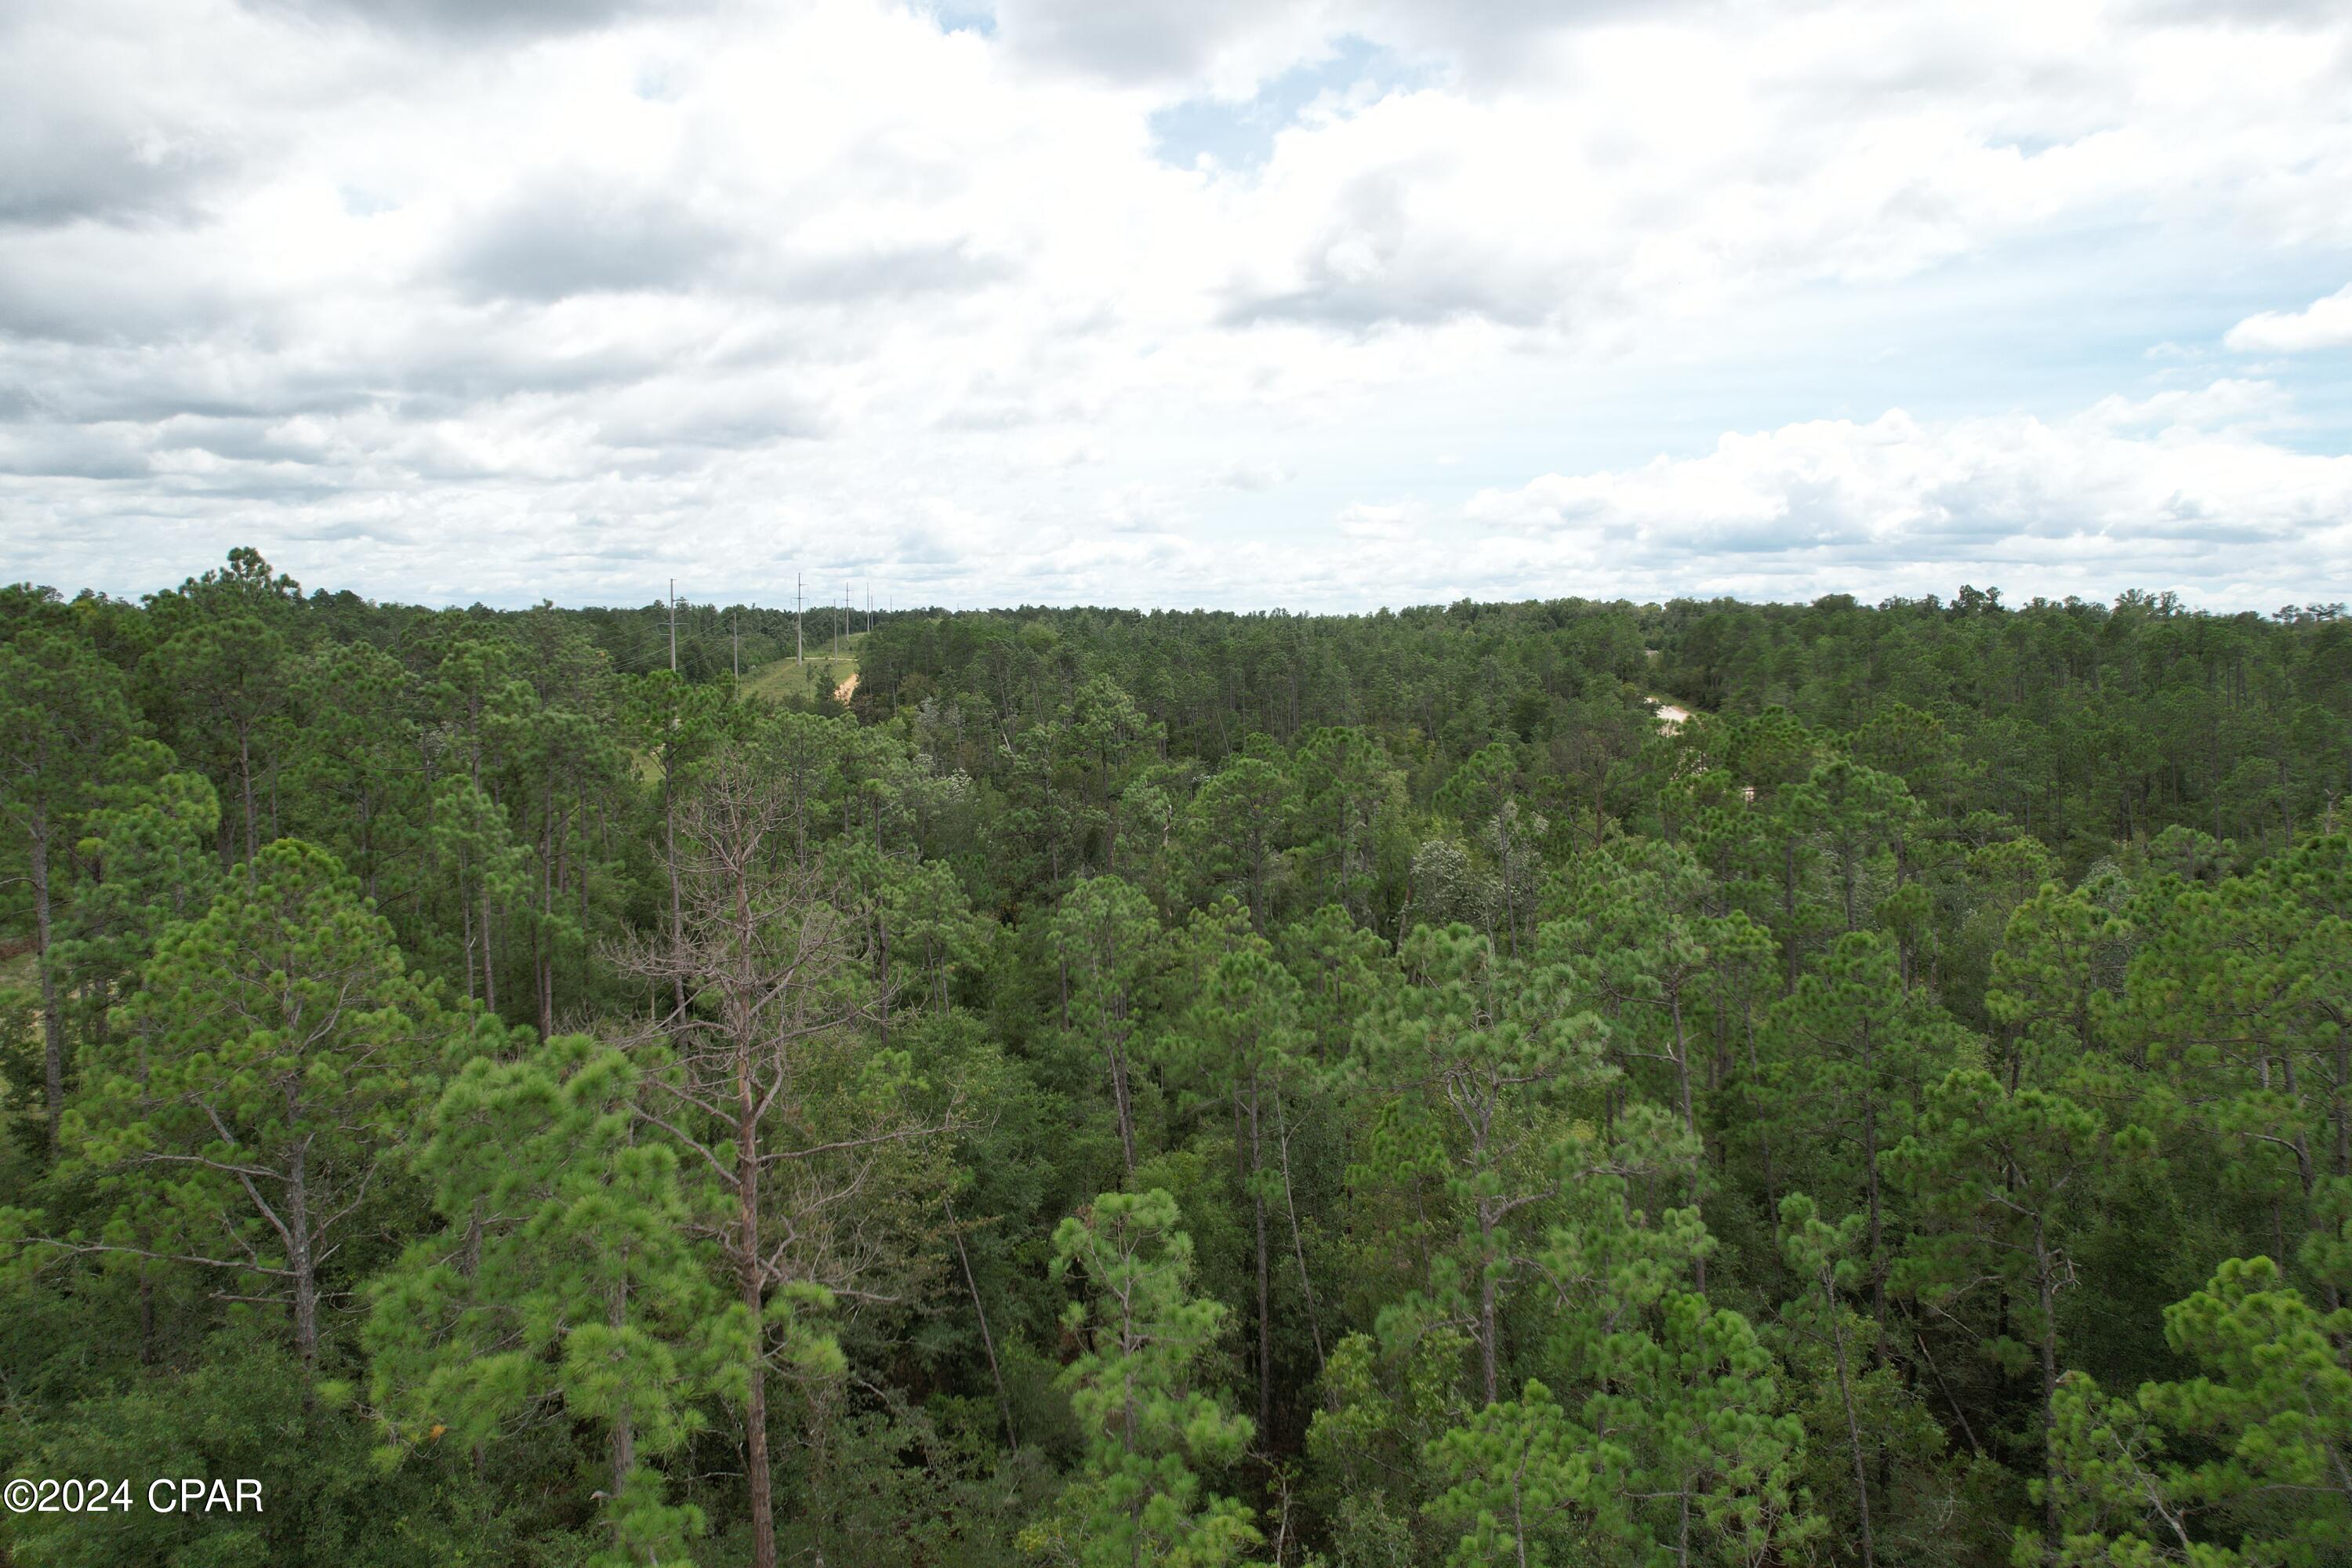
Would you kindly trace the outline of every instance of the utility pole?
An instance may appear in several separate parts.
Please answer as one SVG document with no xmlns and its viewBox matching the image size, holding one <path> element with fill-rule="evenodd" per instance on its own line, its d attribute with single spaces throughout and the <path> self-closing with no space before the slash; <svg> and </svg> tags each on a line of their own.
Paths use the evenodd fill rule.
<svg viewBox="0 0 2352 1568">
<path fill-rule="evenodd" d="M 732 617 L 734 676 L 736 680 L 740 685 L 740 611 Z"/>
<path fill-rule="evenodd" d="M 677 602 L 674 577 L 669 584 L 668 620 L 669 626 L 669 659 L 671 673 L 676 674 L 677 668 Z"/>
<path fill-rule="evenodd" d="M 804 668 L 805 663 L 804 645 L 803 636 L 803 596 L 801 574 L 796 573 L 795 603 L 795 640 L 796 658 L 799 665 Z"/>
</svg>

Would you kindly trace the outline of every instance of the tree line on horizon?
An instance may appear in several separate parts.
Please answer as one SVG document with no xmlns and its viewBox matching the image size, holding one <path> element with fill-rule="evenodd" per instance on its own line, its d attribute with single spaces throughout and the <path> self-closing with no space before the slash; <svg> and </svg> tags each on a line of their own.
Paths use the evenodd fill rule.
<svg viewBox="0 0 2352 1568">
<path fill-rule="evenodd" d="M 261 1514 L 16 1514 L 0 1521 L 0 1558 L 29 1564 L 1974 1564 L 2226 1568 L 2352 1562 L 2352 623 L 2336 605 L 2211 616 L 2162 595 L 2054 600 L 1545 601 L 1326 616 L 1048 608 L 876 616 L 855 687 L 755 698 L 733 676 L 792 655 L 790 612 L 687 613 L 673 672 L 668 608 L 433 611 L 302 589 L 245 551 L 142 601 L 0 588 L 0 1468 L 12 1477 L 258 1476 Z"/>
</svg>

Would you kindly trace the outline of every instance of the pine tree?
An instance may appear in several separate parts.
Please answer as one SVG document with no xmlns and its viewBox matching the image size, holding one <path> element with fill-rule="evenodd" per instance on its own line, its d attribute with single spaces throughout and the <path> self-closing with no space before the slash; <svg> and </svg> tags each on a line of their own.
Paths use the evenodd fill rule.
<svg viewBox="0 0 2352 1568">
<path fill-rule="evenodd" d="M 1134 1096 L 1138 1033 L 1144 1022 L 1147 986 L 1160 963 L 1161 932 L 1155 911 L 1139 889 L 1118 877 L 1103 876 L 1081 879 L 1064 898 L 1052 921 L 1052 940 L 1061 965 L 1066 1025 L 1094 1043 L 1104 1056 L 1125 1166 L 1131 1174 L 1139 1162 Z"/>
<path fill-rule="evenodd" d="M 402 664 L 382 649 L 363 644 L 321 647 L 300 663 L 294 677 L 294 705 L 299 718 L 284 787 L 294 808 L 288 814 L 294 833 L 337 854 L 359 879 L 364 895 L 389 906 L 393 891 L 417 898 L 424 798 L 418 703 Z"/>
<path fill-rule="evenodd" d="M 1205 1488 L 1201 1471 L 1224 1468 L 1238 1460 L 1253 1436 L 1254 1426 L 1198 1384 L 1198 1373 L 1227 1323 L 1223 1306 L 1191 1292 L 1192 1247 L 1171 1194 L 1156 1188 L 1143 1194 L 1107 1193 L 1056 1228 L 1053 1271 L 1056 1279 L 1076 1278 L 1088 1299 L 1071 1304 L 1062 1321 L 1083 1348 L 1063 1374 L 1085 1443 L 1079 1477 L 1065 1490 L 1055 1521 L 1027 1532 L 1026 1544 L 1083 1568 L 1218 1568 L 1244 1563 L 1262 1540 L 1247 1506 Z"/>
<path fill-rule="evenodd" d="M 1810 1332 L 1828 1343 L 1851 1463 L 1857 1522 L 1857 1543 L 1864 1568 L 1873 1568 L 1876 1557 L 1870 1507 L 1869 1470 L 1855 1389 L 1859 1372 L 1841 1289 L 1856 1284 L 1855 1257 L 1869 1258 L 1868 1215 L 1851 1215 L 1834 1227 L 1821 1219 L 1812 1199 L 1794 1193 L 1781 1202 L 1780 1213 L 1783 1258 L 1794 1277 L 1804 1282 L 1804 1290 L 1791 1301 L 1790 1317 L 1807 1323 Z"/>
<path fill-rule="evenodd" d="M 415 1163 L 450 1230 L 418 1243 L 375 1283 L 365 1340 L 371 1357 L 369 1401 L 396 1452 L 446 1442 L 480 1449 L 559 1411 L 604 1429 L 610 1465 L 601 1495 L 612 1538 L 600 1563 L 620 1568 L 650 1561 L 691 1568 L 685 1543 L 702 1529 L 699 1510 L 669 1503 L 656 1461 L 676 1451 L 706 1425 L 698 1396 L 714 1388 L 754 1330 L 740 1304 L 727 1305 L 693 1233 L 676 1148 L 640 1121 L 637 1068 L 622 1051 L 575 1035 L 531 1044 L 509 1060 L 485 1055 L 468 1062 L 441 1095 Z"/>
<path fill-rule="evenodd" d="M 1542 927 L 1542 952 L 1559 963 L 1579 997 L 1610 1020 L 1612 1054 L 1622 1063 L 1659 1062 L 1671 1073 L 1669 1092 L 1692 1145 L 1702 1142 L 1700 1095 L 1720 1073 L 1716 1064 L 1700 1058 L 1707 1039 L 1706 1025 L 1726 971 L 1750 970 L 1770 954 L 1769 936 L 1739 911 L 1718 917 L 1706 912 L 1714 892 L 1707 877 L 1687 852 L 1672 846 L 1626 847 L 1591 857 L 1569 917 Z M 1693 1162 L 1685 1197 L 1695 1208 L 1703 1205 L 1700 1162 Z M 1702 1292 L 1706 1286 L 1702 1261 L 1696 1280 Z"/>
<path fill-rule="evenodd" d="M 1800 1546 L 1822 1528 L 1798 1492 L 1804 1445 L 1801 1423 L 1783 1410 L 1780 1368 L 1747 1319 L 1683 1285 L 1715 1243 L 1695 1208 L 1664 1209 L 1653 1217 L 1632 1205 L 1633 1179 L 1667 1152 L 1660 1140 L 1638 1131 L 1604 1155 L 1575 1142 L 1564 1147 L 1570 1213 L 1550 1231 L 1538 1260 L 1555 1298 L 1544 1365 L 1561 1386 L 1591 1388 L 1580 1415 L 1597 1441 L 1622 1446 L 1618 1498 L 1594 1512 L 1605 1521 L 1618 1509 L 1659 1562 L 1761 1563 Z"/>
<path fill-rule="evenodd" d="M 499 914 L 523 899 L 527 884 L 527 850 L 514 839 L 509 820 L 484 791 L 461 774 L 443 779 L 435 789 L 431 808 L 430 842 L 436 856 L 451 868 L 463 940 L 466 994 L 494 1016 L 499 1013 L 498 975 L 499 954 L 494 937 L 500 925 Z"/>
<path fill-rule="evenodd" d="M 754 1568 L 774 1568 L 777 1549 L 769 1426 L 769 1373 L 779 1363 L 838 1373 L 840 1349 L 814 1320 L 843 1292 L 866 1292 L 886 1260 L 909 1245 L 898 1232 L 936 1206 L 915 1196 L 926 1182 L 945 1180 L 919 1163 L 955 1123 L 953 1110 L 935 1120 L 914 1108 L 912 1062 L 903 1051 L 871 1049 L 862 1032 L 878 1015 L 861 934 L 822 859 L 803 865 L 786 852 L 794 804 L 756 751 L 737 747 L 719 752 L 676 817 L 679 901 L 673 928 L 612 949 L 617 967 L 677 1005 L 638 1028 L 629 1046 L 646 1058 L 636 1113 L 676 1142 L 686 1163 L 696 1229 L 715 1241 L 715 1258 L 745 1326 L 725 1388 L 743 1415 Z"/>
<path fill-rule="evenodd" d="M 1693 1209 L 1667 1210 L 1654 1225 L 1629 1205 L 1626 1178 L 1605 1168 L 1570 1170 L 1569 1217 L 1553 1228 L 1537 1260 L 1552 1294 L 1544 1380 L 1528 1380 L 1517 1400 L 1491 1403 L 1427 1448 L 1427 1463 L 1448 1489 L 1427 1506 L 1458 1535 L 1449 1562 L 1548 1563 L 1592 1560 L 1678 1564 L 1767 1562 L 1797 1549 L 1822 1531 L 1797 1491 L 1803 1447 L 1801 1423 L 1782 1411 L 1777 1363 L 1741 1315 L 1715 1308 L 1682 1284 L 1712 1242 Z"/>
<path fill-rule="evenodd" d="M 1263 937 L 1211 913 L 1197 921 L 1193 940 L 1208 948 L 1196 961 L 1200 977 L 1197 999 L 1183 1016 L 1181 1035 L 1170 1044 L 1229 1100 L 1234 1121 L 1237 1175 L 1252 1217 L 1256 1303 L 1257 1425 L 1260 1431 L 1272 1431 L 1275 1343 L 1269 1201 L 1282 1201 L 1295 1244 L 1298 1223 L 1290 1205 L 1286 1142 L 1276 1137 L 1275 1108 L 1285 1082 L 1300 1070 L 1299 986 Z M 1297 1248 L 1303 1292 L 1311 1310 L 1314 1292 L 1306 1279 L 1303 1246 Z"/>
<path fill-rule="evenodd" d="M 1454 1539 L 1445 1560 L 1450 1568 L 1513 1563 L 1517 1568 L 1549 1568 L 1596 1560 L 1633 1563 L 1649 1559 L 1626 1504 L 1634 1457 L 1623 1443 L 1605 1440 L 1576 1422 L 1543 1382 L 1529 1378 L 1516 1399 L 1493 1402 L 1475 1411 L 1465 1424 L 1429 1444 L 1424 1460 L 1435 1483 L 1444 1487 L 1425 1510 Z"/>
<path fill-rule="evenodd" d="M 1838 889 L 1844 930 L 1859 930 L 1862 891 L 1869 861 L 1881 850 L 1892 847 L 1900 851 L 1916 809 L 1901 780 L 1842 757 L 1817 766 L 1803 784 L 1791 792 L 1791 804 L 1798 821 L 1815 835 L 1828 853 Z M 1902 872 L 1898 852 L 1897 876 Z"/>
<path fill-rule="evenodd" d="M 2042 1489 L 2059 1522 L 2045 1555 L 2021 1541 L 2017 1561 L 2084 1568 L 2180 1563 L 2193 1568 L 2254 1568 L 2257 1564 L 2332 1563 L 2352 1551 L 2352 1310 L 2316 1310 L 2285 1282 L 2273 1259 L 2226 1260 L 2205 1288 L 2165 1312 L 2166 1340 L 2198 1370 L 2186 1381 L 2148 1383 L 2128 1396 L 2110 1397 L 2082 1372 L 2068 1373 L 2058 1390 L 2050 1475 Z"/>
<path fill-rule="evenodd" d="M 172 743 L 184 761 L 203 762 L 226 804 L 220 852 L 225 868 L 239 858 L 250 866 L 262 846 L 278 836 L 275 782 L 288 740 L 289 652 L 277 613 L 254 613 L 244 595 L 196 602 L 205 606 L 142 662 L 142 676 L 159 693 L 172 721 Z"/>
<path fill-rule="evenodd" d="M 296 840 L 273 843 L 196 919 L 167 927 L 128 1007 L 131 1044 L 107 1052 L 68 1112 L 66 1142 L 74 1163 L 120 1195 L 119 1217 L 140 1206 L 143 1223 L 168 1215 L 169 1237 L 134 1246 L 116 1224 L 63 1238 L 68 1245 L 213 1268 L 244 1299 L 278 1303 L 289 1310 L 297 1354 L 308 1371 L 320 1359 L 322 1279 L 348 1241 L 367 1233 L 370 1202 L 399 1170 L 401 1150 L 430 1093 L 452 1026 L 407 973 L 387 927 L 330 855 Z"/>
<path fill-rule="evenodd" d="M 1298 735 L 1295 750 L 1299 827 L 1305 836 L 1304 859 L 1322 878 L 1322 896 L 1361 922 L 1373 919 L 1381 881 L 1384 829 L 1391 829 L 1402 805 L 1401 781 L 1380 742 L 1361 727 L 1318 728 Z"/>
<path fill-rule="evenodd" d="M 1559 1188 L 1547 1154 L 1555 1109 L 1562 1100 L 1598 1089 L 1611 1074 L 1601 1057 L 1607 1028 L 1591 1013 L 1565 1013 L 1566 988 L 1557 984 L 1528 985 L 1497 956 L 1490 938 L 1464 925 L 1416 929 L 1402 954 L 1410 979 L 1360 1028 L 1354 1073 L 1377 1110 L 1362 1147 L 1364 1180 L 1433 1182 L 1456 1215 L 1454 1244 L 1435 1258 L 1425 1290 L 1401 1309 L 1417 1320 L 1458 1318 L 1468 1323 L 1479 1351 L 1479 1387 L 1486 1403 L 1501 1397 L 1502 1297 L 1517 1270 L 1512 1216 L 1549 1199 Z"/>
<path fill-rule="evenodd" d="M 2270 1211 L 2273 1246 L 2283 1267 L 2293 1255 L 2289 1216 L 2300 1214 L 2304 1226 L 2326 1226 L 2326 1206 L 2316 1200 L 2324 1181 L 2352 1177 L 2352 862 L 2341 835 L 2319 838 L 2254 870 L 2206 887 L 2158 877 L 2136 905 L 2147 933 L 2131 960 L 2121 996 L 2100 1015 L 2133 1052 L 2171 1087 L 2186 1117 L 2235 1153 L 2223 1170 L 2227 1182 L 2260 1199 Z"/>
<path fill-rule="evenodd" d="M 200 915 L 218 890 L 219 873 L 208 857 L 221 812 L 212 786 L 200 773 L 178 771 L 169 749 L 151 740 L 129 741 L 108 759 L 75 850 L 89 878 L 61 929 L 56 957 L 81 995 L 90 1038 L 103 1041 L 112 1031 L 111 1009 L 131 993 L 167 926 Z"/>
<path fill-rule="evenodd" d="M 68 1064 L 63 998 L 53 942 L 81 813 L 93 805 L 104 760 L 131 731 L 132 719 L 118 673 L 45 604 L 35 615 L 12 622 L 0 647 L 0 818 L 25 843 L 34 918 L 34 938 L 44 1044 L 44 1100 L 49 1141 L 55 1146 L 64 1109 Z"/>
<path fill-rule="evenodd" d="M 1290 847 L 1297 805 L 1292 781 L 1283 769 L 1266 756 L 1245 754 L 1230 759 L 1223 768 L 1204 780 L 1187 814 L 1184 839 L 1194 879 L 1207 895 L 1228 889 L 1237 890 L 1249 913 L 1254 931 L 1266 932 L 1286 851 Z"/>
<path fill-rule="evenodd" d="M 1856 1259 L 1874 1321 L 1887 1321 L 1886 1283 L 1895 1251 L 1880 1156 L 1904 1140 L 1925 1087 L 1939 1081 L 1969 1044 L 1965 1032 L 1921 989 L 1903 987 L 1895 948 L 1877 932 L 1857 931 L 1843 935 L 1801 977 L 1796 989 L 1769 1011 L 1761 1032 L 1769 1075 L 1768 1102 L 1792 1182 L 1860 1203 L 1865 1228 Z"/>
<path fill-rule="evenodd" d="M 2095 1201 L 2097 1185 L 2110 1161 L 2146 1151 L 2149 1137 L 2137 1127 L 2111 1131 L 2100 1111 L 2054 1091 L 2028 1088 L 2011 1091 L 1988 1071 L 1961 1068 L 1931 1090 L 1919 1127 L 1885 1155 L 1887 1168 L 1907 1193 L 1922 1224 L 1896 1268 L 1894 1282 L 1946 1309 L 1962 1295 L 1990 1285 L 2000 1290 L 2003 1316 L 2025 1339 L 2004 1330 L 1989 1342 L 1988 1350 L 2007 1371 L 2038 1370 L 2040 1419 L 2032 1445 L 2051 1461 L 2062 1351 L 2056 1298 L 2078 1278 L 2066 1247 L 2074 1224 Z M 2060 1524 L 2054 1493 L 2045 1509 L 2045 1526 L 2054 1538 Z"/>
</svg>

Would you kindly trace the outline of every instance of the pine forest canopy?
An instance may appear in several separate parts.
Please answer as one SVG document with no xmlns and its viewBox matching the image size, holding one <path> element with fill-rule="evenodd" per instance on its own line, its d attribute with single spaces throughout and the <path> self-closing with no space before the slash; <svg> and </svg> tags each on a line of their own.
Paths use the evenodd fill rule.
<svg viewBox="0 0 2352 1568">
<path fill-rule="evenodd" d="M 1951 600 L 1463 604 L 1354 615 L 758 608 L 433 610 L 309 592 L 248 552 L 143 602 L 0 589 L 0 1466 L 10 1477 L 257 1478 L 261 1512 L 9 1513 L 0 1561 L 33 1565 L 1321 1564 L 2315 1565 L 2352 1563 L 2352 627 L 2337 605 L 2211 616 L 2162 595 L 2014 604 L 1971 585 Z"/>
</svg>

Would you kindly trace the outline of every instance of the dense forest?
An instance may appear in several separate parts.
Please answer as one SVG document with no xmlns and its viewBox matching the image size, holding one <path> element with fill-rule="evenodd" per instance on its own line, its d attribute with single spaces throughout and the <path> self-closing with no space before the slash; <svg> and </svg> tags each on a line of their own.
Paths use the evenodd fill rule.
<svg viewBox="0 0 2352 1568">
<path fill-rule="evenodd" d="M 18 585 L 0 604 L 0 1472 L 131 1480 L 134 1507 L 0 1517 L 0 1562 L 68 1565 L 1287 1564 L 2329 1564 L 2352 1559 L 2352 861 L 2338 812 L 2352 778 L 2352 624 L 2335 605 L 2217 616 L 2161 597 L 1630 604 L 1568 599 L 1323 616 L 1064 609 L 793 613 L 741 606 L 436 611 L 303 589 L 247 552 L 140 603 Z M 257 1478 L 260 1512 L 158 1512 L 137 1501 L 149 1477 Z M 858 675 L 761 695 L 751 677 L 795 658 L 850 646 Z"/>
</svg>

